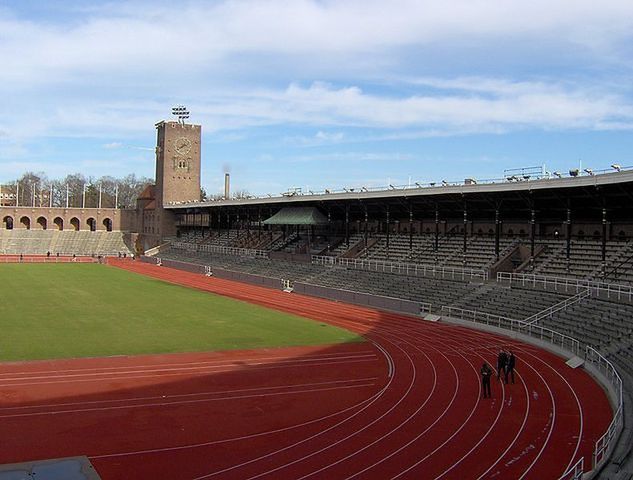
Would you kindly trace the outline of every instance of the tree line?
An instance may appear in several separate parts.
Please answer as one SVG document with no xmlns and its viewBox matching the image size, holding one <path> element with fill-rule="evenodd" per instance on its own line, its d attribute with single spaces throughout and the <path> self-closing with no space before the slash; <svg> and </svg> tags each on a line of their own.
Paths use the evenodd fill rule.
<svg viewBox="0 0 633 480">
<path fill-rule="evenodd" d="M 1 186 L 2 200 L 2 205 L 17 205 L 22 206 L 74 208 L 134 208 L 136 204 L 136 199 L 147 185 L 154 183 L 153 179 L 145 177 L 137 177 L 134 173 L 121 178 L 109 176 L 96 177 L 84 175 L 80 173 L 71 174 L 62 179 L 49 179 L 43 172 L 26 172 L 17 180 Z"/>
</svg>

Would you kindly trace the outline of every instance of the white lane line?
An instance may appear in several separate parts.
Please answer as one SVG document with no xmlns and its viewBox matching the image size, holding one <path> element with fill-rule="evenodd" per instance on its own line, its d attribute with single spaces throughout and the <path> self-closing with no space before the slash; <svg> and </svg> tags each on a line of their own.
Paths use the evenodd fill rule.
<svg viewBox="0 0 633 480">
<path fill-rule="evenodd" d="M 29 376 L 35 374 L 40 374 L 45 375 L 49 373 L 53 374 L 81 372 L 95 372 L 113 370 L 123 370 L 134 369 L 179 367 L 184 366 L 211 365 L 235 364 L 239 362 L 247 362 L 251 361 L 255 362 L 285 360 L 292 360 L 296 358 L 317 360 L 327 358 L 337 359 L 341 357 L 346 358 L 350 356 L 367 355 L 375 355 L 375 351 L 369 351 L 349 352 L 344 352 L 314 355 L 281 356 L 222 359 L 189 362 L 171 363 L 162 363 L 135 365 L 109 366 L 85 368 L 54 370 L 44 370 L 0 373 L 0 381 L 2 381 L 4 376 L 11 375 L 15 376 L 20 375 Z M 114 359 L 119 357 L 111 357 Z"/>
<path fill-rule="evenodd" d="M 91 455 L 87 458 L 96 459 L 132 456 L 150 454 L 169 452 L 207 447 L 213 445 L 251 439 L 293 430 L 324 421 L 355 409 L 365 404 L 359 411 L 326 429 L 324 432 L 348 421 L 352 418 L 359 414 L 382 397 L 389 388 L 392 380 L 388 380 L 390 381 L 380 390 L 371 396 L 351 406 L 316 419 L 285 427 L 257 433 L 226 439 L 176 446 L 115 453 L 96 455 Z M 306 441 L 320 434 L 318 434 L 303 440 Z"/>
<path fill-rule="evenodd" d="M 429 363 L 433 369 L 434 379 L 433 387 L 423 405 L 425 405 L 431 397 L 436 388 L 437 380 L 437 373 L 433 363 L 425 352 L 411 343 L 406 341 L 402 341 L 402 332 L 400 328 L 396 329 L 382 328 L 375 328 L 373 332 L 383 332 L 389 334 L 391 338 L 395 338 L 398 342 L 390 342 L 395 346 L 401 350 L 406 355 L 413 370 L 414 376 L 408 390 L 402 396 L 402 398 L 387 411 L 362 428 L 358 429 L 352 434 L 338 440 L 337 442 L 329 444 L 328 446 L 297 459 L 292 462 L 287 463 L 276 468 L 259 474 L 255 476 L 249 477 L 249 480 L 255 479 L 263 475 L 271 473 L 311 457 L 355 436 L 379 421 L 398 406 L 409 394 L 415 383 L 416 375 L 416 369 L 415 364 L 407 351 L 401 348 L 400 345 L 405 344 L 426 356 Z M 330 464 L 305 476 L 299 478 L 305 478 L 321 471 L 334 464 Z M 404 423 L 410 419 L 409 416 Z M 360 451 L 356 451 L 352 456 Z M 393 431 L 398 429 L 399 425 Z"/>
<path fill-rule="evenodd" d="M 264 455 L 259 456 L 247 461 L 225 468 L 221 470 L 200 476 L 193 479 L 194 480 L 200 480 L 225 473 L 227 472 L 272 456 L 290 449 L 320 436 L 349 421 L 359 415 L 377 401 L 391 386 L 395 377 L 396 372 L 394 369 L 394 375 L 390 378 L 388 382 L 381 391 L 379 396 L 378 396 L 357 412 L 338 423 L 327 428 L 300 441 L 291 444 Z M 336 322 L 340 325 L 355 325 L 355 322 Z M 402 349 L 388 340 L 387 341 L 392 344 L 399 350 L 406 354 Z M 389 357 L 392 357 L 388 350 L 385 350 L 385 354 Z M 395 362 L 394 365 L 395 370 Z"/>
<path fill-rule="evenodd" d="M 165 373 L 150 375 L 124 375 L 116 377 L 102 378 L 75 378 L 66 380 L 46 381 L 28 382 L 0 384 L 0 387 L 8 387 L 12 388 L 25 386 L 75 383 L 92 382 L 115 381 L 148 378 L 161 378 L 179 376 L 193 377 L 210 375 L 214 375 L 219 373 L 236 372 L 235 368 L 218 369 L 190 372 Z M 329 361 L 316 364 L 314 363 L 303 365 L 288 365 L 266 364 L 266 366 L 259 366 L 249 369 L 250 372 L 265 370 L 301 367 L 301 368 L 325 366 L 339 364 L 347 364 L 371 362 L 376 361 L 373 359 L 367 359 L 365 360 L 349 360 L 340 362 L 334 361 Z"/>
<path fill-rule="evenodd" d="M 580 447 L 582 440 L 583 433 L 584 427 L 584 419 L 582 406 L 574 388 L 570 385 L 566 378 L 561 375 L 559 371 L 550 364 L 544 361 L 537 356 L 527 353 L 538 361 L 545 365 L 563 380 L 573 395 L 575 399 L 579 412 L 579 434 L 576 442 L 576 446 L 568 464 L 565 468 L 563 472 L 566 472 L 572 465 L 575 459 L 575 457 Z"/>
<path fill-rule="evenodd" d="M 57 375 L 29 376 L 0 379 L 2 382 L 26 380 L 51 379 L 60 378 L 77 378 L 95 376 L 104 376 L 123 375 L 143 373 L 171 372 L 175 371 L 179 372 L 218 368 L 226 368 L 227 366 L 236 367 L 241 370 L 246 366 L 252 366 L 269 365 L 270 363 L 262 361 L 253 361 L 249 362 L 241 362 L 239 363 L 233 362 L 233 365 L 220 365 L 216 364 L 186 367 L 169 367 L 165 368 L 157 366 L 157 368 L 149 369 L 141 369 L 126 371 L 81 373 L 64 375 Z M 357 355 L 355 356 L 343 357 L 328 359 L 304 359 L 300 358 L 274 362 L 273 365 L 292 365 L 296 364 L 320 362 L 324 363 L 329 362 L 336 362 L 341 363 L 340 360 L 348 359 L 369 358 L 378 358 L 374 355 Z"/>
<path fill-rule="evenodd" d="M 244 395 L 237 395 L 219 398 L 197 399 L 168 402 L 159 402 L 129 405 L 124 405 L 105 407 L 96 407 L 80 409 L 64 410 L 55 410 L 40 412 L 33 412 L 13 414 L 0 415 L 1 419 L 21 417 L 48 416 L 66 414 L 130 409 L 156 407 L 160 407 L 179 406 L 189 404 L 205 403 L 240 399 L 253 398 L 288 395 L 292 395 L 302 393 L 308 393 L 341 390 L 366 387 L 375 386 L 375 383 L 365 383 L 363 384 L 325 388 L 318 388 L 298 390 L 286 392 L 273 392 Z"/>
<path fill-rule="evenodd" d="M 188 398 L 197 396 L 212 395 L 220 395 L 247 392 L 261 391 L 313 386 L 326 385 L 332 385 L 342 383 L 353 383 L 375 381 L 380 377 L 368 377 L 357 379 L 347 379 L 299 384 L 272 386 L 266 386 L 254 388 L 237 389 L 216 391 L 210 391 L 191 393 L 138 397 L 134 397 L 118 399 L 108 399 L 78 402 L 68 402 L 49 404 L 40 404 L 6 407 L 0 407 L 0 412 L 33 409 L 37 409 L 57 407 L 83 405 L 115 403 L 142 401 L 150 400 L 176 398 Z"/>
</svg>

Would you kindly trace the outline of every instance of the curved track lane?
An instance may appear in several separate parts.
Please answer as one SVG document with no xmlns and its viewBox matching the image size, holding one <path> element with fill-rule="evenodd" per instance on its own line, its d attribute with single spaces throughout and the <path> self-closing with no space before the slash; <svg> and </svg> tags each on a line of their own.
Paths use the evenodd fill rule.
<svg viewBox="0 0 633 480">
<path fill-rule="evenodd" d="M 209 388 L 190 393 L 175 391 L 165 398 L 156 399 L 152 389 L 142 396 L 103 394 L 89 404 L 59 406 L 51 401 L 0 409 L 0 420 L 20 422 L 11 415 L 63 416 L 66 422 L 76 417 L 96 421 L 106 414 L 114 426 L 129 418 L 136 430 L 127 442 L 86 444 L 84 450 L 105 480 L 119 478 L 134 473 L 134 478 L 239 479 L 495 479 L 518 478 L 531 479 L 556 478 L 581 455 L 590 455 L 593 443 L 610 421 L 611 410 L 602 389 L 583 371 L 569 369 L 560 357 L 509 338 L 453 325 L 425 323 L 416 318 L 270 290 L 136 262 L 115 261 L 114 265 L 146 275 L 341 326 L 364 335 L 371 343 L 261 362 L 255 358 L 241 374 L 254 384 L 220 390 Z M 159 366 L 153 361 L 144 366 L 95 370 L 90 378 L 72 371 L 59 372 L 59 380 L 35 372 L 21 376 L 0 371 L 0 388 L 39 389 L 37 382 L 107 380 L 114 375 L 121 386 L 133 382 L 154 382 L 154 375 L 184 375 L 188 380 L 220 374 L 226 365 L 213 359 Z M 500 346 L 510 346 L 518 357 L 515 385 L 493 381 L 493 399 L 482 399 L 478 369 L 485 360 L 493 366 Z M 203 425 L 195 429 L 201 411 L 226 424 L 210 429 Z M 276 369 L 288 373 L 274 385 L 268 384 L 261 379 Z M 239 416 L 242 408 L 262 408 L 263 414 L 245 419 Z M 159 426 L 139 419 L 139 415 L 162 419 Z M 192 428 L 187 435 L 176 430 L 184 422 Z M 61 409 L 78 410 L 72 413 L 51 413 Z M 41 428 L 54 428 L 45 422 Z"/>
</svg>

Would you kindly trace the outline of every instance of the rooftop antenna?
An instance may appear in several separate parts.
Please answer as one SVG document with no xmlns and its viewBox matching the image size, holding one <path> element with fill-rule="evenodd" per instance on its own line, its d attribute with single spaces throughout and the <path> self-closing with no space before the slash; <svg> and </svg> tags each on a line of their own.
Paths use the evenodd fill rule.
<svg viewBox="0 0 633 480">
<path fill-rule="evenodd" d="M 172 108 L 172 115 L 176 116 L 178 118 L 178 122 L 182 125 L 184 125 L 185 124 L 185 120 L 189 118 L 190 114 L 190 113 L 187 108 L 183 105 L 177 105 L 173 107 Z"/>
</svg>

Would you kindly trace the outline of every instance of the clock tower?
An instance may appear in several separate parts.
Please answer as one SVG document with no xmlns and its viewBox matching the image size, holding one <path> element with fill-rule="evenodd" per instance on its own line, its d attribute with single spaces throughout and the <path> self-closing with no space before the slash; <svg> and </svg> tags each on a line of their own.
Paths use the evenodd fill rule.
<svg viewBox="0 0 633 480">
<path fill-rule="evenodd" d="M 200 190 L 201 182 L 200 178 L 201 162 L 201 126 L 169 121 L 156 123 L 157 133 L 156 162 L 156 208 L 162 208 L 179 203 L 200 201 Z"/>
<path fill-rule="evenodd" d="M 170 205 L 201 201 L 201 126 L 172 121 L 162 121 L 156 124 L 157 134 L 156 159 L 156 181 L 154 193 L 154 205 L 143 216 L 144 233 L 156 239 L 149 243 L 157 244 L 163 237 L 176 235 L 175 219 L 173 212 L 168 209 Z"/>
</svg>

